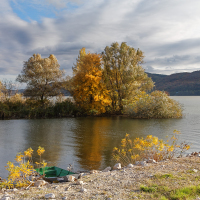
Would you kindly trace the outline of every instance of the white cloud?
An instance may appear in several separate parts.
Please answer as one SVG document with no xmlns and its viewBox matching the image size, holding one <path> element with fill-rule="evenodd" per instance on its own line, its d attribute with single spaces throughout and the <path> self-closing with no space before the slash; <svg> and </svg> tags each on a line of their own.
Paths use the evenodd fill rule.
<svg viewBox="0 0 200 200">
<path fill-rule="evenodd" d="M 23 66 L 23 61 L 27 60 L 34 53 L 39 53 L 46 57 L 51 53 L 55 54 L 62 68 L 66 70 L 68 74 L 72 73 L 71 67 L 76 60 L 80 48 L 84 47 L 91 52 L 100 53 L 105 47 L 113 42 L 121 42 L 125 41 L 129 45 L 135 48 L 140 48 L 145 54 L 145 60 L 144 67 L 155 72 L 171 73 L 185 70 L 190 71 L 200 69 L 198 53 L 200 50 L 200 39 L 199 35 L 200 29 L 200 12 L 199 14 L 200 1 L 196 0 L 186 1 L 188 0 L 165 0 L 161 1 L 153 0 L 126 0 L 122 1 L 118 0 L 95 0 L 91 1 L 67 0 L 48 0 L 44 1 L 34 0 L 30 2 L 35 8 L 40 7 L 40 9 L 48 9 L 47 4 L 53 6 L 57 9 L 61 9 L 56 18 L 52 19 L 45 17 L 39 22 L 34 21 L 28 22 L 21 20 L 12 10 L 9 4 L 10 0 L 1 0 L 0 5 L 0 62 L 1 60 L 0 70 L 1 74 L 5 74 L 15 75 L 19 74 Z M 18 7 L 24 0 L 13 0 Z M 69 3 L 77 5 L 76 9 L 69 9 Z"/>
</svg>

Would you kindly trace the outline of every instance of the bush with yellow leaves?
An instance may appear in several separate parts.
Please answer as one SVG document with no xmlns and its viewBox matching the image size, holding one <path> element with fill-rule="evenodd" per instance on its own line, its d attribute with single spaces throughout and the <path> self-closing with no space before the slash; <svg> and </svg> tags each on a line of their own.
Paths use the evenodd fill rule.
<svg viewBox="0 0 200 200">
<path fill-rule="evenodd" d="M 17 161 L 17 165 L 16 165 L 12 162 L 8 161 L 6 168 L 6 169 L 8 172 L 8 180 L 5 180 L 0 183 L 0 188 L 12 188 L 16 187 L 17 188 L 26 187 L 29 185 L 30 185 L 31 178 L 36 172 L 34 169 L 33 161 L 32 160 L 33 150 L 31 147 L 22 153 L 21 152 L 16 155 L 15 161 Z M 41 162 L 41 156 L 44 152 L 45 151 L 44 148 L 39 146 L 37 151 L 39 156 L 40 156 L 40 163 L 35 163 L 38 164 L 40 166 L 44 167 L 48 164 L 45 162 Z"/>
<path fill-rule="evenodd" d="M 171 159 L 176 156 L 182 156 L 184 152 L 190 149 L 190 145 L 184 142 L 183 142 L 179 144 L 178 141 L 180 132 L 174 129 L 174 133 L 172 137 L 165 142 L 161 139 L 159 139 L 155 136 L 149 135 L 145 138 L 137 138 L 132 141 L 129 136 L 129 134 L 126 134 L 125 138 L 121 140 L 121 148 L 114 147 L 113 152 L 113 159 L 118 162 L 125 166 L 126 165 L 130 163 L 135 163 L 133 162 L 148 159 L 153 159 L 157 161 L 165 160 L 167 159 Z"/>
<path fill-rule="evenodd" d="M 170 98 L 166 92 L 159 91 L 154 91 L 150 93 L 152 94 L 147 94 L 146 92 L 142 91 L 137 92 L 133 99 L 131 101 L 125 102 L 124 103 L 126 104 L 125 109 L 125 113 L 134 118 L 148 118 L 146 119 L 153 118 L 181 118 L 182 116 L 182 109 L 183 111 L 181 104 L 174 100 Z"/>
</svg>

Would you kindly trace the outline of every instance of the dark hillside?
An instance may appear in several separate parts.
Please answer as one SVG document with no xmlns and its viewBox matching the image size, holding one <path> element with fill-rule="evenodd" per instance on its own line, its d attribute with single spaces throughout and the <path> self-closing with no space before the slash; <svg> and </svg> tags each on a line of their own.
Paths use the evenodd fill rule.
<svg viewBox="0 0 200 200">
<path fill-rule="evenodd" d="M 169 75 L 164 75 L 147 73 L 149 77 L 153 78 L 152 79 L 155 83 L 155 89 L 169 92 L 171 96 L 200 96 L 200 71 L 196 71 L 191 73 L 186 72 L 182 73 L 178 73 Z"/>
</svg>

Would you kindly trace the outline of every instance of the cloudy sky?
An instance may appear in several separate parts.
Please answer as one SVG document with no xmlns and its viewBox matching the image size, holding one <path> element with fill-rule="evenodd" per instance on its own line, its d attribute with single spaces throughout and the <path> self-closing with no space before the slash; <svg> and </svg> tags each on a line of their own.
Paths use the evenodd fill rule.
<svg viewBox="0 0 200 200">
<path fill-rule="evenodd" d="M 114 42 L 126 42 L 130 47 L 139 48 L 144 52 L 145 57 L 143 66 L 147 72 L 163 74 L 170 74 L 180 72 L 191 72 L 200 69 L 200 0 L 98 0 L 33 0 L 29 1 L 25 0 L 0 0 L 0 79 L 4 78 L 13 79 L 21 72 L 23 65 L 23 61 L 27 61 L 34 53 L 38 53 L 47 58 L 51 53 L 56 56 L 62 69 L 65 69 L 67 75 L 72 75 L 72 66 L 76 61 L 80 48 L 84 47 L 89 51 L 93 53 L 101 53 L 106 46 L 110 46 Z"/>
</svg>

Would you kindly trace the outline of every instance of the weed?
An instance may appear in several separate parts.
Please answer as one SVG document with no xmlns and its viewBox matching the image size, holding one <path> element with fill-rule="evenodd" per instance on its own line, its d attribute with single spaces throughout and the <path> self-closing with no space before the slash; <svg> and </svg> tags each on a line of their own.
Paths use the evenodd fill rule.
<svg viewBox="0 0 200 200">
<path fill-rule="evenodd" d="M 158 174 L 153 176 L 158 179 L 168 178 L 172 178 L 174 176 L 172 174 L 168 174 L 158 175 Z"/>
<path fill-rule="evenodd" d="M 150 193 L 158 191 L 157 190 L 157 185 L 153 185 L 148 187 L 148 186 L 141 185 L 140 187 L 141 191 L 142 191 Z"/>
<path fill-rule="evenodd" d="M 9 173 L 8 174 L 8 180 L 5 180 L 0 183 L 0 188 L 15 188 L 13 187 L 19 188 L 28 186 L 30 183 L 30 178 L 35 172 L 32 161 L 33 148 L 29 148 L 22 154 L 21 152 L 17 154 L 15 160 L 16 160 L 18 164 L 16 165 L 12 162 L 8 161 L 6 168 L 6 169 Z M 41 161 L 41 155 L 44 153 L 45 149 L 39 146 L 37 151 L 39 156 Z M 38 164 L 42 164 L 42 167 L 45 167 L 47 163 L 45 163 L 44 161 Z M 26 161 L 25 159 L 27 158 L 28 160 Z"/>
<path fill-rule="evenodd" d="M 116 161 L 121 162 L 122 165 L 126 165 L 130 163 L 134 163 L 136 160 L 153 159 L 157 161 L 165 160 L 167 159 L 171 159 L 176 156 L 182 156 L 182 154 L 190 148 L 190 147 L 191 146 L 184 142 L 178 144 L 178 135 L 181 133 L 175 129 L 172 137 L 165 142 L 157 137 L 150 135 L 149 135 L 145 138 L 137 138 L 133 141 L 129 138 L 129 134 L 126 134 L 125 138 L 121 140 L 121 148 L 114 147 L 113 152 L 113 159 Z"/>
</svg>

